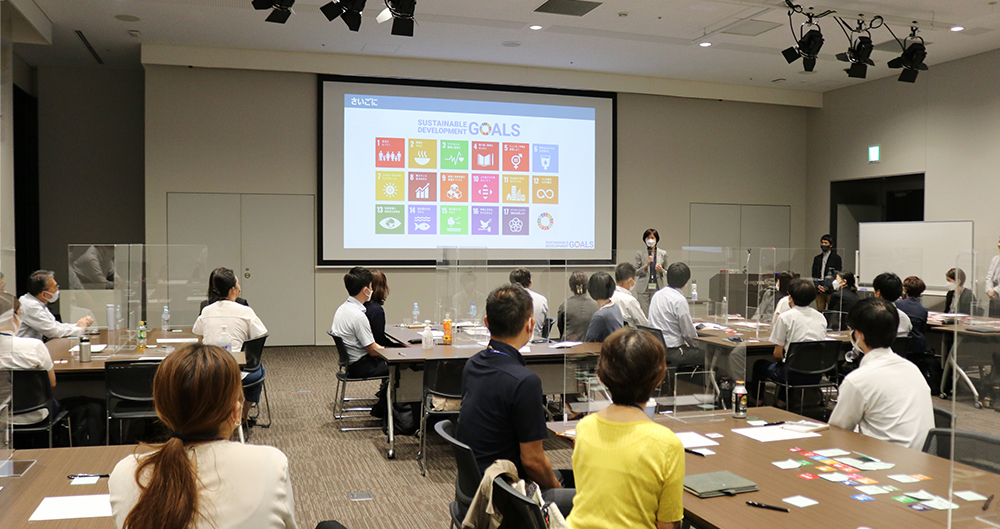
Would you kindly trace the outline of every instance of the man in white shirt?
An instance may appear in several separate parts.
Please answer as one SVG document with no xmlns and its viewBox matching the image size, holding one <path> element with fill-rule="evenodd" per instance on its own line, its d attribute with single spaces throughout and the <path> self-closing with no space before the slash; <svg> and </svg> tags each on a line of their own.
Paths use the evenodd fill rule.
<svg viewBox="0 0 1000 529">
<path fill-rule="evenodd" d="M 868 436 L 921 450 L 928 431 L 934 427 L 933 404 L 923 376 L 914 364 L 894 353 L 890 348 L 896 337 L 895 331 L 898 325 L 898 314 L 894 305 L 884 299 L 870 298 L 859 301 L 848 314 L 854 347 L 864 353 L 859 367 L 846 376 L 839 389 L 838 401 L 829 421 L 830 425 L 850 430 L 857 430 Z"/>
<path fill-rule="evenodd" d="M 0 369 L 23 370 L 41 369 L 48 372 L 48 378 L 52 387 L 56 387 L 56 377 L 54 371 L 54 364 L 47 348 L 42 341 L 36 339 L 14 336 L 5 331 L 16 331 L 20 323 L 20 306 L 18 300 L 10 295 L 2 295 L 0 299 L 0 325 L 5 332 L 0 333 Z M 14 415 L 11 419 L 11 423 L 24 425 L 37 423 L 47 418 L 50 412 L 57 413 L 60 408 L 58 402 L 53 399 L 51 406 L 22 414 Z"/>
<path fill-rule="evenodd" d="M 52 271 L 38 270 L 29 276 L 28 287 L 28 293 L 20 298 L 22 318 L 22 323 L 18 329 L 17 336 L 41 340 L 45 338 L 50 339 L 71 336 L 81 336 L 85 328 L 92 324 L 94 320 L 91 316 L 86 316 L 80 319 L 76 324 L 62 323 L 58 322 L 46 306 L 58 300 L 59 294 L 59 288 Z"/>
<path fill-rule="evenodd" d="M 875 277 L 872 283 L 876 298 L 881 298 L 894 304 L 903 294 L 903 285 L 901 280 L 895 273 L 885 272 Z M 908 337 L 912 329 L 912 322 L 907 314 L 897 308 L 898 325 L 896 337 Z"/>
<path fill-rule="evenodd" d="M 790 309 L 778 315 L 774 323 L 769 341 L 775 344 L 773 355 L 776 361 L 773 363 L 768 360 L 759 360 L 754 364 L 752 381 L 750 387 L 750 396 L 755 398 L 761 394 L 761 385 L 767 380 L 782 382 L 787 380 L 799 384 L 809 384 L 818 382 L 820 375 L 798 375 L 788 378 L 784 364 L 784 354 L 792 343 L 818 341 L 826 340 L 826 318 L 818 311 L 808 306 L 816 299 L 817 289 L 810 280 L 800 279 L 794 281 L 789 289 Z"/>
<path fill-rule="evenodd" d="M 641 308 L 639 301 L 632 295 L 631 290 L 635 287 L 636 281 L 636 268 L 630 263 L 621 263 L 616 266 L 615 273 L 615 278 L 617 285 L 615 291 L 612 295 L 611 299 L 621 310 L 625 323 L 634 328 L 640 325 L 644 326 L 648 325 L 648 321 Z"/>
<path fill-rule="evenodd" d="M 696 340 L 697 332 L 694 326 L 687 300 L 682 291 L 691 276 L 690 267 L 681 261 L 670 265 L 667 270 L 667 288 L 662 288 L 655 293 L 650 301 L 649 318 L 649 325 L 658 329 L 662 332 L 667 351 L 666 356 L 668 364 L 676 366 L 681 365 L 705 365 L 705 353 L 698 348 Z"/>
<path fill-rule="evenodd" d="M 533 284 L 530 271 L 525 268 L 517 268 L 510 273 L 509 278 L 510 282 L 514 284 L 520 284 L 528 293 L 531 296 L 533 304 L 533 316 L 536 322 L 534 332 L 534 336 L 543 337 L 545 328 L 547 324 L 548 312 L 547 298 L 541 294 L 534 291 L 530 288 Z"/>
<path fill-rule="evenodd" d="M 373 277 L 371 271 L 362 267 L 353 267 L 344 277 L 345 286 L 349 295 L 348 299 L 337 309 L 331 327 L 332 332 L 343 340 L 349 359 L 347 370 L 349 376 L 357 378 L 387 376 L 388 372 L 387 362 L 377 352 L 384 348 L 376 343 L 373 336 L 364 305 L 371 297 L 373 290 L 371 285 Z M 384 381 L 377 395 L 379 400 L 376 406 L 372 408 L 371 413 L 374 417 L 383 418 L 387 408 L 385 391 L 386 385 Z"/>
</svg>

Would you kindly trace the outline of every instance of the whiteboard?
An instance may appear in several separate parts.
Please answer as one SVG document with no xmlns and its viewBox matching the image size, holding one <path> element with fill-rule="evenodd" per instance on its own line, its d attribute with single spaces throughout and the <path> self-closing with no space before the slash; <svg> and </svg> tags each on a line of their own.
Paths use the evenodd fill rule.
<svg viewBox="0 0 1000 529">
<path fill-rule="evenodd" d="M 881 272 L 894 272 L 902 279 L 912 275 L 921 278 L 929 289 L 942 290 L 946 287 L 945 273 L 956 265 L 961 255 L 967 278 L 973 277 L 970 254 L 973 247 L 974 221 L 925 221 L 921 222 L 876 222 L 859 224 L 859 282 L 869 284 Z"/>
</svg>

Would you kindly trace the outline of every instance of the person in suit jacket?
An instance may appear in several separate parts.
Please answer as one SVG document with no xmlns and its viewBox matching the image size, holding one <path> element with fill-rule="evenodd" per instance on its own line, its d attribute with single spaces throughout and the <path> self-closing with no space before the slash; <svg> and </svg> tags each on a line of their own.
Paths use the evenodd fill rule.
<svg viewBox="0 0 1000 529">
<path fill-rule="evenodd" d="M 964 287 L 966 276 L 965 272 L 961 269 L 952 268 L 946 274 L 946 280 L 948 284 L 948 291 L 945 302 L 945 313 L 959 313 L 969 315 L 973 315 L 973 306 L 975 302 L 975 298 L 972 291 Z M 957 304 L 956 301 L 956 292 L 957 294 Z"/>
<path fill-rule="evenodd" d="M 814 257 L 812 268 L 812 277 L 817 290 L 816 305 L 818 310 L 822 311 L 826 310 L 832 289 L 832 283 L 826 279 L 832 278 L 836 270 L 842 270 L 842 258 L 833 250 L 834 242 L 832 237 L 829 233 L 821 237 L 820 243 L 821 253 Z"/>
<path fill-rule="evenodd" d="M 909 276 L 903 282 L 905 297 L 896 301 L 897 308 L 907 314 L 913 327 L 910 332 L 911 342 L 909 353 L 923 353 L 929 351 L 925 335 L 927 328 L 926 324 L 929 310 L 921 304 L 920 298 L 926 287 L 925 283 L 919 278 L 915 276 Z"/>
<path fill-rule="evenodd" d="M 650 228 L 643 233 L 643 240 L 647 249 L 637 251 L 635 258 L 636 277 L 635 294 L 641 305 L 643 311 L 648 314 L 650 301 L 657 290 L 666 286 L 666 279 L 667 251 L 658 248 L 660 237 L 657 230 Z"/>
<path fill-rule="evenodd" d="M 856 280 L 852 271 L 841 271 L 837 273 L 832 285 L 833 293 L 831 294 L 826 313 L 830 328 L 835 331 L 847 329 L 846 315 L 860 299 L 857 293 Z"/>
</svg>

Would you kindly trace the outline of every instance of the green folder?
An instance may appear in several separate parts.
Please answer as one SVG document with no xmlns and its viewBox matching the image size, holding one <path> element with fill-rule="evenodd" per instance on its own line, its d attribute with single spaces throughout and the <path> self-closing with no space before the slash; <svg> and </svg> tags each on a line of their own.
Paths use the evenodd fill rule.
<svg viewBox="0 0 1000 529">
<path fill-rule="evenodd" d="M 733 473 L 729 471 L 719 471 L 710 473 L 686 476 L 684 482 L 684 487 L 686 491 L 700 498 L 708 498 L 726 495 L 733 495 L 741 493 L 758 491 L 759 489 L 756 483 Z"/>
</svg>

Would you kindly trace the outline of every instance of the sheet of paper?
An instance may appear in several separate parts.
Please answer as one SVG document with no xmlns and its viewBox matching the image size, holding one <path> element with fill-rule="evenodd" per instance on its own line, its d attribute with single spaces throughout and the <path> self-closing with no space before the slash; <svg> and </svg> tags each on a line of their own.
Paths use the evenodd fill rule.
<svg viewBox="0 0 1000 529">
<path fill-rule="evenodd" d="M 847 475 L 837 472 L 831 473 L 819 474 L 819 477 L 832 482 L 844 482 L 849 480 L 849 477 Z"/>
<path fill-rule="evenodd" d="M 92 485 L 98 483 L 100 476 L 90 476 L 88 477 L 78 477 L 73 479 L 70 483 L 70 485 Z"/>
<path fill-rule="evenodd" d="M 529 353 L 531 352 L 530 343 L 529 341 L 529 343 L 524 345 L 520 350 L 519 348 L 519 352 L 523 354 L 525 353 Z"/>
<path fill-rule="evenodd" d="M 924 490 L 921 490 L 916 492 L 909 492 L 903 493 L 907 496 L 920 500 L 932 500 L 936 498 L 936 496 Z"/>
<path fill-rule="evenodd" d="M 893 463 L 889 463 L 881 461 L 865 463 L 858 465 L 853 465 L 858 469 L 867 471 L 880 470 L 886 470 L 891 469 L 896 465 Z"/>
<path fill-rule="evenodd" d="M 781 469 L 795 469 L 802 465 L 800 465 L 799 461 L 788 459 L 789 460 L 771 462 L 771 463 Z"/>
<path fill-rule="evenodd" d="M 694 452 L 707 456 L 714 455 L 717 453 L 707 448 L 696 448 L 691 450 Z"/>
<path fill-rule="evenodd" d="M 732 429 L 732 432 L 751 438 L 760 442 L 769 442 L 789 440 L 816 437 L 820 437 L 820 433 L 810 432 L 797 432 L 784 429 L 779 425 L 773 426 L 766 426 L 746 428 L 740 428 Z"/>
<path fill-rule="evenodd" d="M 107 344 L 91 344 L 91 353 L 98 353 L 104 350 L 107 346 Z M 79 352 L 80 350 L 79 344 L 70 349 L 70 352 Z"/>
<path fill-rule="evenodd" d="M 850 454 L 851 452 L 846 451 L 836 448 L 832 448 L 834 449 L 814 450 L 815 454 L 823 456 L 830 458 L 834 458 L 838 456 L 845 456 Z"/>
<path fill-rule="evenodd" d="M 987 497 L 973 491 L 959 491 L 954 493 L 954 495 L 966 501 L 982 501 L 987 499 Z"/>
<path fill-rule="evenodd" d="M 700 434 L 693 432 L 676 432 L 675 434 L 681 441 L 684 448 L 688 449 L 712 446 L 717 446 L 719 443 Z"/>
<path fill-rule="evenodd" d="M 724 437 L 723 434 L 715 433 L 707 433 L 706 436 L 707 437 L 714 439 L 720 438 Z"/>
<path fill-rule="evenodd" d="M 855 488 L 856 490 L 865 494 L 871 495 L 886 494 L 889 492 L 882 487 L 877 485 L 862 485 Z"/>
<path fill-rule="evenodd" d="M 798 495 L 782 499 L 782 501 L 798 507 L 802 508 L 818 504 L 818 502 L 805 496 Z"/>
<path fill-rule="evenodd" d="M 583 344 L 582 342 L 576 341 L 566 341 L 562 342 L 552 343 L 549 347 L 555 349 L 568 348 Z"/>
<path fill-rule="evenodd" d="M 898 474 L 894 475 L 890 475 L 887 477 L 901 483 L 912 483 L 920 481 L 920 480 L 904 474 Z"/>
<path fill-rule="evenodd" d="M 157 341 L 158 344 L 166 344 L 189 343 L 197 343 L 199 338 L 158 338 Z"/>
<path fill-rule="evenodd" d="M 747 423 L 748 425 L 756 427 L 763 426 L 767 424 L 767 421 L 763 420 L 748 420 Z"/>
<path fill-rule="evenodd" d="M 109 494 L 102 494 L 98 495 L 62 496 L 44 498 L 30 517 L 29 521 L 54 520 L 103 517 L 108 517 L 112 515 Z"/>
<path fill-rule="evenodd" d="M 936 497 L 934 499 L 926 501 L 920 502 L 924 505 L 933 509 L 940 510 L 952 509 L 956 509 L 960 506 L 951 502 L 944 498 Z"/>
</svg>

